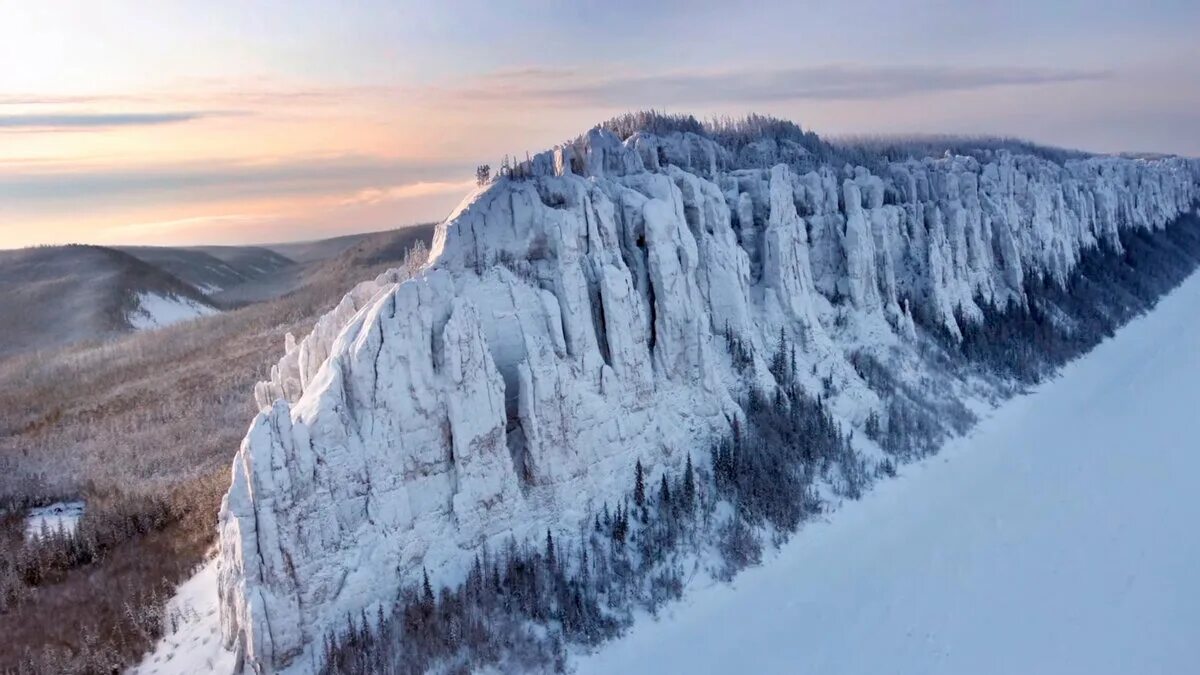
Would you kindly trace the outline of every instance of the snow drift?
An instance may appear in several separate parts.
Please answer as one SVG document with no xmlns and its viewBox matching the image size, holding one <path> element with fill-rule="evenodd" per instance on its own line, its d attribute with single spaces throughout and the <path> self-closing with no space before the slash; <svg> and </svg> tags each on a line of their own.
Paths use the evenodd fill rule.
<svg viewBox="0 0 1200 675">
<path fill-rule="evenodd" d="M 738 417 L 738 378 L 724 345 L 729 334 L 752 346 L 754 379 L 770 384 L 765 358 L 781 331 L 797 340 L 799 370 L 815 389 L 824 378 L 837 383 L 826 404 L 845 425 L 858 426 L 883 411 L 879 398 L 848 362 L 851 353 L 866 347 L 916 353 L 916 317 L 954 336 L 987 308 L 1023 303 L 1029 279 L 1064 283 L 1085 252 L 1101 245 L 1119 251 L 1122 229 L 1161 228 L 1192 208 L 1200 194 L 1200 163 L 1173 158 L 1150 161 L 1095 157 L 1059 161 L 999 151 L 984 159 L 957 156 L 864 167 L 817 165 L 800 149 L 769 139 L 734 150 L 696 132 L 634 133 L 624 140 L 600 128 L 537 157 L 468 196 L 437 230 L 430 263 L 417 278 L 401 283 L 387 275 L 359 286 L 299 344 L 290 339 L 286 355 L 256 392 L 261 407 L 234 461 L 232 483 L 220 514 L 219 584 L 223 638 L 255 672 L 308 671 L 324 634 L 350 616 L 391 604 L 400 586 L 427 570 L 436 580 L 454 581 L 478 549 L 555 530 L 569 536 L 600 504 L 622 492 L 633 462 L 677 471 L 691 452 Z"/>
</svg>

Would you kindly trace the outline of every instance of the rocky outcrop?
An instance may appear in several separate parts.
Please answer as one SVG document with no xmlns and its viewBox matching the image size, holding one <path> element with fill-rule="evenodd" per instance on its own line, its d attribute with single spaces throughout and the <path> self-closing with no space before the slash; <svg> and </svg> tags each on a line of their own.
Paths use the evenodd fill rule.
<svg viewBox="0 0 1200 675">
<path fill-rule="evenodd" d="M 698 134 L 635 134 L 625 141 L 597 128 L 576 142 L 537 156 L 522 168 L 523 178 L 502 178 L 470 195 L 438 229 L 429 265 L 411 281 L 386 276 L 358 287 L 299 344 L 293 343 L 256 395 L 261 409 L 238 453 L 220 519 L 220 589 L 224 638 L 254 672 L 308 671 L 326 630 L 393 601 L 401 584 L 427 570 L 433 579 L 454 580 L 477 551 L 554 529 L 566 533 L 626 488 L 635 459 L 653 472 L 680 466 L 737 414 L 738 381 L 724 344 L 727 331 L 754 347 L 752 376 L 769 385 L 766 361 L 780 332 L 799 337 L 801 370 L 839 379 L 830 406 L 850 424 L 860 423 L 875 398 L 847 364 L 847 351 L 868 344 L 911 345 L 915 312 L 955 334 L 961 321 L 982 318 L 981 306 L 1023 302 L 1028 278 L 1064 281 L 1089 247 L 1120 247 L 1120 229 L 1161 227 L 1197 202 L 1200 167 L 1182 159 L 1143 161 L 1098 157 L 1065 162 L 1000 153 L 986 163 L 965 156 L 893 163 L 881 171 L 827 166 L 800 174 L 793 159 L 810 159 L 797 144 L 751 144 L 733 152 Z M 764 157 L 782 161 L 760 169 Z"/>
</svg>

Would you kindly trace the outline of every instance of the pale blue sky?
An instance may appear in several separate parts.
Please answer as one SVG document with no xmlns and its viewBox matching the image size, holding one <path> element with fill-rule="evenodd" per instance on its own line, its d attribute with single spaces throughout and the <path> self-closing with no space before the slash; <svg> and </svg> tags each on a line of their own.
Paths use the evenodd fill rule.
<svg viewBox="0 0 1200 675">
<path fill-rule="evenodd" d="M 626 2 L 281 2 L 0 1 L 0 247 L 54 241 L 255 241 L 331 234 L 440 218 L 456 202 L 475 162 L 549 146 L 616 112 L 649 107 L 706 115 L 756 111 L 781 115 L 824 134 L 928 132 L 996 133 L 1096 151 L 1140 150 L 1200 154 L 1200 2 Z"/>
</svg>

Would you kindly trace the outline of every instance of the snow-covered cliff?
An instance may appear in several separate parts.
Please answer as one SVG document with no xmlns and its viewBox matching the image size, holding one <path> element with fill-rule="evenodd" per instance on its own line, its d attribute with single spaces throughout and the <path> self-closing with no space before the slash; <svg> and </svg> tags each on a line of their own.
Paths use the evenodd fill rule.
<svg viewBox="0 0 1200 675">
<path fill-rule="evenodd" d="M 224 638 L 258 672 L 310 670 L 325 631 L 394 601 L 399 587 L 427 570 L 434 579 L 454 580 L 479 548 L 537 536 L 548 528 L 566 533 L 627 487 L 629 469 L 638 458 L 650 468 L 677 468 L 737 415 L 741 379 L 726 350 L 727 333 L 753 346 L 752 380 L 771 385 L 766 361 L 781 330 L 796 339 L 802 376 L 838 383 L 828 405 L 846 425 L 861 425 L 880 400 L 848 363 L 849 352 L 867 346 L 911 350 L 917 335 L 914 314 L 957 335 L 962 321 L 983 320 L 982 304 L 1022 303 L 1028 278 L 1065 281 L 1085 251 L 1102 243 L 1117 249 L 1122 228 L 1161 228 L 1200 199 L 1200 165 L 1182 158 L 1147 161 L 1094 157 L 1058 162 L 1000 151 L 987 158 L 949 157 L 863 167 L 825 165 L 800 174 L 804 149 L 768 139 L 733 151 L 697 133 L 635 134 L 624 140 L 597 128 L 575 142 L 534 157 L 516 177 L 503 177 L 470 194 L 437 231 L 429 265 L 411 281 L 386 276 L 360 286 L 282 360 L 256 392 L 261 409 L 238 452 L 220 520 L 220 592 Z"/>
</svg>

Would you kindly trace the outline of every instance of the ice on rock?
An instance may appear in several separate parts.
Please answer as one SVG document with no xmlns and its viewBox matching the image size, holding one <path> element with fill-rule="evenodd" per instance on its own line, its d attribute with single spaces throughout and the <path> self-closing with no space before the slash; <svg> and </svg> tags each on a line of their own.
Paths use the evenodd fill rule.
<svg viewBox="0 0 1200 675">
<path fill-rule="evenodd" d="M 863 310 L 877 309 L 880 305 L 879 288 L 876 270 L 874 239 L 868 220 L 870 211 L 865 211 L 862 204 L 863 196 L 858 186 L 854 181 L 847 179 L 843 184 L 845 217 L 844 249 L 847 283 L 850 300 L 854 307 Z"/>
<path fill-rule="evenodd" d="M 378 295 L 393 286 L 399 280 L 396 271 L 388 271 L 374 279 L 360 283 L 345 296 L 333 310 L 319 318 L 310 334 L 298 343 L 291 333 L 286 336 L 285 355 L 271 370 L 270 379 L 256 384 L 255 399 L 260 408 L 268 407 L 277 399 L 297 400 L 329 355 L 333 341 L 344 326 L 354 317 L 356 313 Z"/>
<path fill-rule="evenodd" d="M 466 298 L 453 296 L 449 275 L 434 271 L 428 277 L 402 285 L 361 311 L 333 343 L 333 355 L 297 402 L 278 401 L 256 419 L 235 461 L 233 483 L 222 507 L 220 587 L 224 636 L 228 644 L 239 643 L 248 662 L 281 666 L 295 659 L 314 638 L 314 614 L 357 612 L 394 596 L 402 576 L 461 547 L 469 549 L 512 527 L 513 503 L 522 498 L 505 442 L 505 385 L 490 356 L 478 309 Z"/>
<path fill-rule="evenodd" d="M 763 286 L 771 290 L 789 318 L 800 328 L 801 334 L 807 335 L 818 327 L 813 301 L 815 290 L 809 257 L 807 231 L 804 223 L 796 211 L 790 170 L 786 166 L 778 165 L 771 170 L 768 183 L 769 201 L 767 224 L 762 236 Z"/>
<path fill-rule="evenodd" d="M 391 605 L 399 588 L 427 570 L 435 582 L 455 582 L 482 548 L 542 535 L 548 527 L 569 538 L 583 519 L 628 489 L 631 466 L 639 459 L 652 474 L 680 467 L 738 414 L 733 369 L 722 340 L 729 329 L 753 347 L 755 376 L 770 386 L 766 365 L 781 329 L 799 337 L 801 365 L 843 378 L 828 404 L 847 422 L 859 422 L 878 399 L 855 375 L 846 358 L 866 340 L 900 346 L 915 333 L 914 314 L 958 334 L 960 320 L 980 320 L 983 306 L 1022 302 L 1029 278 L 1065 280 L 1088 247 L 1118 246 L 1121 229 L 1160 227 L 1197 203 L 1200 165 L 1179 158 L 1150 161 L 1097 157 L 1059 163 L 1001 152 L 986 163 L 960 156 L 893 163 L 882 172 L 822 166 L 801 174 L 787 162 L 812 161 L 801 147 L 752 143 L 736 154 L 697 134 L 635 134 L 625 141 L 597 128 L 577 141 L 533 157 L 522 179 L 503 177 L 473 192 L 437 230 L 428 266 L 410 281 L 389 274 L 357 287 L 301 341 L 289 339 L 285 356 L 255 392 L 261 409 L 237 454 L 220 517 L 219 587 L 224 640 L 254 672 L 306 672 L 318 657 L 322 637 L 350 616 Z M 849 315 L 884 329 L 851 337 L 837 326 Z"/>
</svg>

